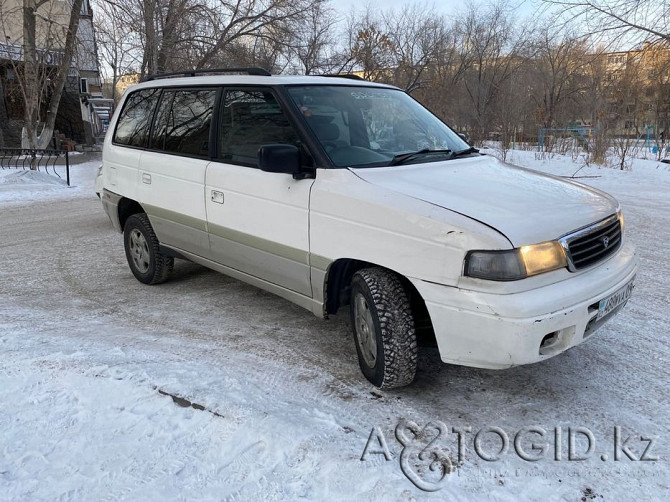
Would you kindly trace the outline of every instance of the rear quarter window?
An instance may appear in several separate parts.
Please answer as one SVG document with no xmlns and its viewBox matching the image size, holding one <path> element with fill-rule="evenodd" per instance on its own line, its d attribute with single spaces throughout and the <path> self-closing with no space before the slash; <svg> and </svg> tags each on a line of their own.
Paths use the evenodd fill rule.
<svg viewBox="0 0 670 502">
<path fill-rule="evenodd" d="M 137 147 L 146 147 L 147 145 L 152 117 L 160 94 L 160 89 L 143 89 L 132 93 L 126 100 L 118 120 L 113 138 L 113 143 L 123 145 Z"/>
</svg>

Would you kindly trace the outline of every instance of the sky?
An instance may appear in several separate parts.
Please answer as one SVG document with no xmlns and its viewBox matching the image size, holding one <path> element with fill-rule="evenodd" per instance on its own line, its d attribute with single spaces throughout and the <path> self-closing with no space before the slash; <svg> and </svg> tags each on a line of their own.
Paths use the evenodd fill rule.
<svg viewBox="0 0 670 502">
<path fill-rule="evenodd" d="M 366 4 L 366 1 L 354 0 L 332 0 L 331 2 L 334 7 L 344 12 L 348 12 L 352 6 L 360 7 Z M 370 2 L 373 5 L 383 5 L 384 8 L 397 8 L 402 7 L 407 4 L 415 3 L 415 0 L 385 0 L 382 2 L 376 1 Z M 446 10 L 446 6 L 441 9 Z"/>
<path fill-rule="evenodd" d="M 466 3 L 461 1 L 456 2 L 452 0 L 374 0 L 367 1 L 365 0 L 331 0 L 331 5 L 337 10 L 343 14 L 348 14 L 353 6 L 361 10 L 367 3 L 385 10 L 391 8 L 398 9 L 408 5 L 419 3 L 435 6 L 435 10 L 444 13 L 448 13 L 456 11 L 461 11 L 466 7 Z M 533 12 L 540 0 L 521 0 L 514 3 L 519 5 L 519 12 L 520 16 L 527 16 Z"/>
</svg>

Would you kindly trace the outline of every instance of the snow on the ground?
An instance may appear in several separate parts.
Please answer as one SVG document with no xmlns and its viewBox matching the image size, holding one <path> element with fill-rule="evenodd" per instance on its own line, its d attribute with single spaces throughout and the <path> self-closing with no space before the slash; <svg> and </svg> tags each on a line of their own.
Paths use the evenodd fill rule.
<svg viewBox="0 0 670 502">
<path fill-rule="evenodd" d="M 531 150 L 511 150 L 506 159 L 508 163 L 574 179 L 576 181 L 598 187 L 603 187 L 616 196 L 630 192 L 635 196 L 643 195 L 646 199 L 651 193 L 654 197 L 658 196 L 662 200 L 668 201 L 670 197 L 667 191 L 670 183 L 670 165 L 659 161 L 639 158 L 632 159 L 631 169 L 624 170 L 592 164 L 587 166 L 581 154 L 573 161 L 571 156 L 548 153 L 543 153 Z M 484 153 L 496 156 L 501 156 L 494 150 L 485 148 Z"/>
<path fill-rule="evenodd" d="M 24 187 L 34 192 L 38 185 L 40 189 L 46 189 L 59 187 L 62 188 L 67 185 L 66 181 L 42 171 L 18 169 L 8 169 L 0 172 L 0 190 L 9 191 L 24 188 Z"/>
<path fill-rule="evenodd" d="M 577 173 L 578 181 L 609 191 L 622 201 L 629 237 L 636 243 L 641 261 L 635 294 L 624 310 L 586 343 L 546 362 L 497 372 L 444 365 L 434 350 L 423 351 L 416 383 L 402 390 L 374 390 L 360 374 L 345 312 L 326 322 L 277 297 L 193 264 L 177 262 L 171 281 L 153 288 L 137 283 L 127 268 L 120 235 L 114 232 L 92 188 L 99 159 L 72 166 L 74 189 L 48 183 L 12 183 L 0 172 L 0 500 L 153 500 L 198 498 L 205 500 L 417 500 L 427 498 L 465 500 L 618 500 L 625 497 L 666 501 L 670 495 L 669 447 L 670 289 L 667 260 L 670 237 L 670 170 L 666 164 L 636 159 L 630 172 L 588 166 Z M 563 460 L 555 462 L 553 447 L 544 461 L 526 462 L 513 454 L 514 447 L 497 462 L 486 462 L 474 455 L 472 434 L 466 436 L 464 462 L 439 492 L 421 492 L 401 473 L 400 462 L 402 447 L 392 432 L 402 417 L 423 426 L 438 419 L 450 427 L 501 427 L 511 438 L 523 427 L 541 426 L 553 436 L 556 426 L 563 430 Z M 509 162 L 568 177 L 581 166 L 562 156 L 539 161 L 533 152 L 511 151 Z M 613 461 L 613 427 L 634 438 L 627 444 L 639 458 L 645 445 L 639 437 L 658 436 L 650 455 L 658 461 Z M 587 427 L 597 439 L 596 453 L 587 461 L 568 461 L 568 427 Z M 388 462 L 379 454 L 360 460 L 371 429 L 378 425 L 394 458 Z M 455 459 L 458 449 L 452 432 L 440 445 Z"/>
<path fill-rule="evenodd" d="M 91 154 L 80 154 L 82 158 L 86 157 L 94 159 L 77 164 L 70 165 L 70 172 L 71 178 L 69 188 L 66 182 L 66 169 L 63 165 L 49 166 L 46 173 L 43 166 L 38 170 L 7 168 L 0 169 L 0 207 L 7 207 L 36 202 L 46 202 L 90 195 L 92 191 L 97 170 L 101 163 L 99 155 Z"/>
</svg>

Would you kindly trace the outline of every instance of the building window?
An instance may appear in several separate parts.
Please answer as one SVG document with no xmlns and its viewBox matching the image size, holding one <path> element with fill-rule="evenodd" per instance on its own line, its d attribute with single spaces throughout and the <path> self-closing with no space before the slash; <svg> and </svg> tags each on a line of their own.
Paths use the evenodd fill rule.
<svg viewBox="0 0 670 502">
<path fill-rule="evenodd" d="M 626 120 L 624 124 L 624 129 L 632 129 L 634 128 L 634 124 L 633 121 L 629 120 Z"/>
<path fill-rule="evenodd" d="M 88 89 L 88 79 L 86 78 L 81 78 L 80 81 L 80 92 L 84 94 L 89 92 Z"/>
</svg>

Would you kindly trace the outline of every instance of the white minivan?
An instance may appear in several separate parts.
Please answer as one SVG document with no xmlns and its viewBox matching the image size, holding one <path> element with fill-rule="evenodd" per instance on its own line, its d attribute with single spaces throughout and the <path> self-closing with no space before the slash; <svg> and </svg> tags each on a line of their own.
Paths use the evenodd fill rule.
<svg viewBox="0 0 670 502">
<path fill-rule="evenodd" d="M 154 77 L 127 90 L 112 120 L 104 145 L 100 184 L 102 203 L 115 228 L 123 232 L 126 256 L 133 275 L 144 284 L 159 284 L 167 279 L 176 258 L 190 260 L 267 290 L 325 317 L 348 305 L 361 371 L 373 385 L 388 388 L 410 384 L 416 373 L 418 344 L 436 344 L 444 363 L 499 369 L 545 360 L 582 342 L 620 310 L 631 296 L 637 268 L 635 251 L 624 235 L 624 221 L 618 202 L 611 196 L 580 184 L 509 165 L 478 152 L 438 118 L 400 89 L 352 78 L 272 76 L 258 69 L 248 69 L 247 74 L 198 76 L 192 73 Z"/>
</svg>

